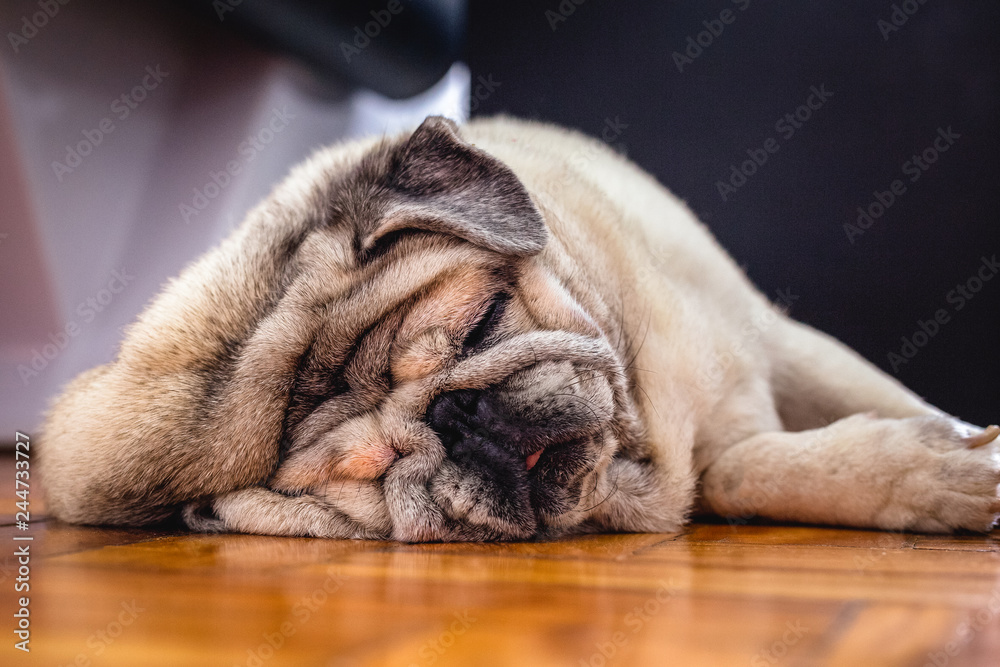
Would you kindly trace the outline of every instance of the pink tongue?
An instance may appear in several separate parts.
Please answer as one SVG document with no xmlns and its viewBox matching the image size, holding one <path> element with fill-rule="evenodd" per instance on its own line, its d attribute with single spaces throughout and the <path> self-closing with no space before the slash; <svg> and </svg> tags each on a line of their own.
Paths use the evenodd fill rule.
<svg viewBox="0 0 1000 667">
<path fill-rule="evenodd" d="M 526 461 L 526 469 L 531 470 L 535 466 L 539 459 L 541 455 L 543 450 L 539 450 L 527 456 Z"/>
</svg>

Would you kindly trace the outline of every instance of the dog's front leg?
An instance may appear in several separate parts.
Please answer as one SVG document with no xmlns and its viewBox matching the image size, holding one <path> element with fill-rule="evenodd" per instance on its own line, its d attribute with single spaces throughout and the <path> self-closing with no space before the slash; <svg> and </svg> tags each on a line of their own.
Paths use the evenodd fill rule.
<svg viewBox="0 0 1000 667">
<path fill-rule="evenodd" d="M 757 515 L 782 520 L 901 530 L 947 532 L 957 529 L 989 531 L 1000 517 L 1000 447 L 995 439 L 1000 432 L 996 426 L 983 430 L 953 419 L 934 417 L 879 419 L 871 415 L 854 415 L 822 428 L 798 432 L 769 432 L 757 434 L 727 449 L 712 462 L 702 475 L 703 505 L 723 516 L 742 519 Z"/>
</svg>

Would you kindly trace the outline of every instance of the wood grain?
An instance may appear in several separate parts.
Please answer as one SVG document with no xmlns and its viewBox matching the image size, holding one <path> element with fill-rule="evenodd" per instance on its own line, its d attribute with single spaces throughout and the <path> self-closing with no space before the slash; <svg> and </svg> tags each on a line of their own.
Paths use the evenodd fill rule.
<svg viewBox="0 0 1000 667">
<path fill-rule="evenodd" d="M 601 535 L 541 543 L 424 545 L 75 527 L 45 518 L 33 486 L 31 528 L 24 532 L 13 525 L 13 470 L 10 458 L 2 460 L 0 610 L 7 626 L 0 655 L 2 665 L 244 665 L 415 666 L 447 665 L 657 665 L 883 665 L 947 667 L 1000 664 L 1000 534 L 949 537 L 799 526 L 696 523 L 680 534 Z M 17 610 L 15 536 L 31 535 L 31 653 L 14 650 L 12 613 Z"/>
</svg>

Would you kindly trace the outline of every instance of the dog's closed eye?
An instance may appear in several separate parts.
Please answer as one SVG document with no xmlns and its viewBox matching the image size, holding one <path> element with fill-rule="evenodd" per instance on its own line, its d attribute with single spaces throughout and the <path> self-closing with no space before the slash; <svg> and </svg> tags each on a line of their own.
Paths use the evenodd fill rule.
<svg viewBox="0 0 1000 667">
<path fill-rule="evenodd" d="M 468 333 L 462 343 L 462 355 L 468 354 L 482 348 L 488 342 L 490 337 L 495 331 L 503 316 L 509 296 L 503 292 L 494 297 L 478 322 Z"/>
</svg>

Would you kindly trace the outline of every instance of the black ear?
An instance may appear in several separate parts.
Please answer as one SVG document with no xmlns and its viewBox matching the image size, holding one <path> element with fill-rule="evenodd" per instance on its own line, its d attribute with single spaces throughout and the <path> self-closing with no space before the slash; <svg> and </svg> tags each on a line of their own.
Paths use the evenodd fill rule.
<svg viewBox="0 0 1000 667">
<path fill-rule="evenodd" d="M 419 229 L 450 234 L 482 247 L 511 256 L 527 256 L 539 252 L 547 241 L 547 232 L 541 215 L 522 184 L 512 171 L 497 159 L 463 141 L 458 135 L 456 125 L 446 118 L 434 116 L 427 118 L 394 154 L 387 182 L 390 202 L 383 217 L 372 231 L 362 239 L 362 250 L 369 250 L 379 239 L 392 232 L 404 229 Z"/>
</svg>

